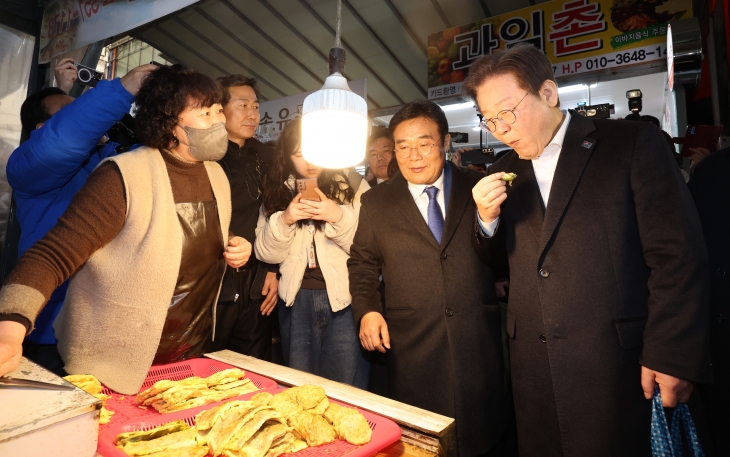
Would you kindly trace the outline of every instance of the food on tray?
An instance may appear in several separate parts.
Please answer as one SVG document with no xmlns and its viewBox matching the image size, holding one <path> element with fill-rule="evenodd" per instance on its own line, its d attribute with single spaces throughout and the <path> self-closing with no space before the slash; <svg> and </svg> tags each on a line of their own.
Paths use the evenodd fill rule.
<svg viewBox="0 0 730 457">
<path fill-rule="evenodd" d="M 317 386 L 307 385 L 288 389 L 274 395 L 267 392 L 258 393 L 246 401 L 230 401 L 199 413 L 195 418 L 195 427 L 191 428 L 182 421 L 175 421 L 150 430 L 124 433 L 117 436 L 115 445 L 130 456 L 164 457 L 180 456 L 204 457 L 209 451 L 212 456 L 237 457 L 274 457 L 299 451 L 311 446 L 320 446 L 335 441 L 338 437 L 352 444 L 361 445 L 368 443 L 372 437 L 372 431 L 364 417 L 355 409 L 340 406 L 329 402 L 323 389 Z M 174 387 L 169 385 L 164 389 L 152 387 L 147 390 L 159 396 Z M 218 380 L 236 382 L 240 378 L 219 376 Z M 138 397 L 145 401 L 154 397 L 143 391 Z M 197 385 L 201 383 L 200 378 L 190 381 L 188 385 Z M 211 388 L 218 381 L 209 379 Z"/>
<path fill-rule="evenodd" d="M 136 398 L 136 403 L 146 406 L 151 406 L 161 413 L 168 413 L 220 401 L 254 391 L 259 389 L 249 380 L 244 378 L 245 371 L 235 368 L 220 371 L 206 378 L 202 378 L 195 376 L 178 381 L 164 380 L 158 381 L 146 390 L 138 394 Z"/>
<path fill-rule="evenodd" d="M 678 20 L 691 8 L 691 0 L 614 0 L 611 10 L 611 21 L 615 28 L 623 32 L 642 29 L 657 24 L 664 24 Z"/>
<path fill-rule="evenodd" d="M 501 179 L 501 180 L 506 182 L 509 183 L 510 186 L 512 186 L 512 183 L 517 176 L 515 173 L 503 173 Z"/>
<path fill-rule="evenodd" d="M 105 408 L 106 400 L 110 397 L 102 393 L 103 388 L 99 380 L 94 375 L 69 375 L 64 377 L 64 379 L 97 398 L 102 401 L 102 407 L 100 413 L 99 423 L 102 425 L 109 423 L 114 412 Z"/>
</svg>

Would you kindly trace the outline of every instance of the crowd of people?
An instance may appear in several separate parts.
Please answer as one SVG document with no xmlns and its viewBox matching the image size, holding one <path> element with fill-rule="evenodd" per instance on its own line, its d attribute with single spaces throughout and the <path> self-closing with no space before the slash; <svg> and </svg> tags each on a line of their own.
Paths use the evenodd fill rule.
<svg viewBox="0 0 730 457">
<path fill-rule="evenodd" d="M 480 127 L 511 148 L 484 173 L 445 159 L 452 145 L 446 116 L 437 104 L 421 99 L 404 104 L 385 129 L 373 129 L 365 156 L 372 176 L 365 180 L 353 170 L 328 170 L 308 163 L 302 155 L 301 119 L 289 122 L 273 148 L 258 142 L 259 104 L 255 79 L 230 74 L 215 80 L 183 65 L 137 67 L 120 79 L 102 81 L 75 100 L 63 91 L 75 77 L 65 60 L 56 68 L 60 88 L 46 88 L 27 98 L 19 114 L 30 136 L 10 157 L 7 169 L 21 228 L 18 263 L 0 290 L 0 376 L 15 369 L 23 355 L 59 374 L 92 374 L 118 393 L 137 394 L 150 368 L 226 348 L 269 361 L 276 359 L 271 333 L 278 328 L 285 365 L 363 389 L 385 383 L 384 393 L 396 400 L 456 419 L 454 442 L 459 456 L 651 456 L 651 400 L 657 387 L 666 408 L 688 403 L 707 456 L 728 454 L 730 366 L 730 336 L 723 316 L 730 301 L 727 279 L 730 223 L 729 150 L 707 153 L 686 184 L 663 133 L 649 122 L 587 118 L 560 106 L 557 86 L 548 57 L 529 44 L 481 57 L 472 66 L 462 89 L 484 117 Z M 127 151 L 107 135 L 135 103 L 136 146 Z M 301 194 L 298 179 L 316 180 L 315 196 Z"/>
</svg>

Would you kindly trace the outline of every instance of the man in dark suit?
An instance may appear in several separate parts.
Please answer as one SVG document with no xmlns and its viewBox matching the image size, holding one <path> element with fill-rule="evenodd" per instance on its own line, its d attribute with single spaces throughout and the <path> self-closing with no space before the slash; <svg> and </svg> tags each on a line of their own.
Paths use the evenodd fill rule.
<svg viewBox="0 0 730 457">
<path fill-rule="evenodd" d="M 375 128 L 368 141 L 368 146 L 367 157 L 369 168 L 374 177 L 368 181 L 371 188 L 385 181 L 389 178 L 388 170 L 388 166 L 392 158 L 394 145 L 391 139 L 388 130 L 384 128 Z"/>
<path fill-rule="evenodd" d="M 730 456 L 730 391 L 728 387 L 730 383 L 730 178 L 730 147 L 715 152 L 703 159 L 697 165 L 689 183 L 689 188 L 696 204 L 703 230 L 709 256 L 710 300 L 710 350 L 714 380 L 714 384 L 710 386 L 702 386 L 703 402 L 708 414 L 708 421 L 715 447 L 716 456 Z"/>
<path fill-rule="evenodd" d="M 707 257 L 698 218 L 691 197 L 658 129 L 651 124 L 586 118 L 573 111 L 560 111 L 557 86 L 547 57 L 529 44 L 480 58 L 473 64 L 463 87 L 485 117 L 483 127 L 512 148 L 474 189 L 481 243 L 493 248 L 506 248 L 510 273 L 510 298 L 507 320 L 519 450 L 521 456 L 650 456 L 651 397 L 657 383 L 666 407 L 689 401 L 695 383 L 709 382 Z M 501 179 L 505 173 L 517 174 L 510 188 Z"/>
<path fill-rule="evenodd" d="M 354 317 L 360 328 L 360 338 L 364 349 L 386 353 L 391 394 L 394 399 L 456 419 L 457 450 L 461 456 L 504 455 L 507 403 L 505 394 L 499 308 L 491 269 L 480 259 L 472 246 L 475 207 L 470 191 L 483 175 L 448 164 L 444 159 L 450 142 L 446 117 L 438 105 L 427 101 L 415 101 L 405 105 L 391 120 L 390 129 L 400 172 L 363 195 L 359 223 L 348 264 Z M 381 304 L 378 279 L 381 270 L 386 289 L 385 306 Z"/>
</svg>

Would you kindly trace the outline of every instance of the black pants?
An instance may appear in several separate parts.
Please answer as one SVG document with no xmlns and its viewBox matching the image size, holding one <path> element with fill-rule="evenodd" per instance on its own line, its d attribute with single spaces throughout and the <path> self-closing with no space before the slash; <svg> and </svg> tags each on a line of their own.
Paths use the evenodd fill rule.
<svg viewBox="0 0 730 457">
<path fill-rule="evenodd" d="M 64 363 L 57 349 L 57 345 L 42 344 L 38 344 L 27 341 L 23 342 L 23 356 L 59 376 L 66 376 L 67 374 L 64 369 Z"/>
<path fill-rule="evenodd" d="M 272 325 L 276 317 L 273 313 L 268 316 L 262 316 L 260 309 L 262 300 L 251 300 L 250 291 L 256 272 L 255 268 L 246 272 L 241 289 L 243 293 L 234 301 L 225 301 L 217 303 L 215 340 L 209 344 L 207 351 L 212 352 L 226 349 L 268 361 L 272 361 Z"/>
</svg>

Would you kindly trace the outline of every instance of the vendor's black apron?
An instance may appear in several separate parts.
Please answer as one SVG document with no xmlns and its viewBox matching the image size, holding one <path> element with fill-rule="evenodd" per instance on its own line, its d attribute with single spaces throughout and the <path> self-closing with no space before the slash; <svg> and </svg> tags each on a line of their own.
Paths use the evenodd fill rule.
<svg viewBox="0 0 730 457">
<path fill-rule="evenodd" d="M 213 320 L 212 307 L 215 303 L 226 265 L 223 256 L 223 243 L 216 202 L 208 202 L 182 203 L 176 204 L 176 210 L 183 234 L 182 256 L 175 291 L 170 303 L 166 320 L 153 365 L 164 364 L 184 360 L 201 355 L 205 344 L 211 337 Z"/>
</svg>

